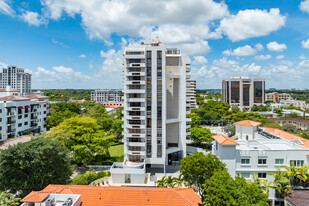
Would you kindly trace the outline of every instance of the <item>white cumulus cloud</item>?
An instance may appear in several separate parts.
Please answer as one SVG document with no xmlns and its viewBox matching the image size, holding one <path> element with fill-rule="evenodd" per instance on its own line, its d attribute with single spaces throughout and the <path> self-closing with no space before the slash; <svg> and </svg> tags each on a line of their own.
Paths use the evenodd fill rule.
<svg viewBox="0 0 309 206">
<path fill-rule="evenodd" d="M 277 52 L 281 52 L 287 49 L 287 47 L 284 43 L 280 44 L 275 41 L 268 43 L 267 46 L 268 50 Z"/>
<path fill-rule="evenodd" d="M 86 55 L 84 54 L 82 54 L 78 57 L 82 58 L 86 58 Z"/>
<path fill-rule="evenodd" d="M 302 47 L 308 49 L 309 49 L 309 37 L 305 42 L 305 40 L 300 43 L 302 43 Z"/>
<path fill-rule="evenodd" d="M 255 48 L 257 51 L 261 51 L 265 48 L 264 47 L 261 43 L 257 43 L 255 46 Z"/>
<path fill-rule="evenodd" d="M 300 10 L 304 12 L 309 13 L 309 0 L 304 0 L 306 1 L 302 1 L 299 6 Z"/>
<path fill-rule="evenodd" d="M 194 59 L 192 63 L 192 65 L 202 65 L 207 64 L 208 61 L 207 60 L 204 56 L 194 56 L 193 59 Z"/>
<path fill-rule="evenodd" d="M 232 55 L 235 56 L 250 56 L 256 54 L 256 50 L 251 47 L 252 46 L 246 45 L 245 46 L 236 48 L 237 49 L 231 50 L 227 50 L 223 51 L 223 55 L 224 54 L 228 56 Z"/>
<path fill-rule="evenodd" d="M 271 55 L 267 54 L 268 55 L 258 55 L 254 57 L 254 59 L 259 60 L 267 60 L 271 58 Z"/>
<path fill-rule="evenodd" d="M 278 59 L 283 59 L 284 57 L 284 55 L 279 55 L 275 58 Z"/>
<path fill-rule="evenodd" d="M 274 31 L 278 30 L 285 25 L 286 17 L 280 14 L 280 10 L 277 8 L 272 8 L 269 12 L 266 10 L 261 10 L 257 9 L 253 10 L 248 10 L 250 9 L 240 11 L 235 15 L 228 16 L 221 20 L 219 30 L 223 31 L 232 41 L 238 41 L 253 37 L 265 36 Z"/>
<path fill-rule="evenodd" d="M 25 11 L 20 17 L 21 17 L 21 19 L 29 25 L 32 26 L 41 26 L 39 25 L 44 24 L 47 22 L 41 17 L 38 16 L 40 15 L 36 12 L 29 11 Z"/>
</svg>

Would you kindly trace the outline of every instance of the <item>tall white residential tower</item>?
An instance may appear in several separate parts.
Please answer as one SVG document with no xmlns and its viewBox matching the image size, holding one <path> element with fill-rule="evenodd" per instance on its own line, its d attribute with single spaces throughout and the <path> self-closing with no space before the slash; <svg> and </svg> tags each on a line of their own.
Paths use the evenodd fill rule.
<svg viewBox="0 0 309 206">
<path fill-rule="evenodd" d="M 23 96 L 30 95 L 31 93 L 31 74 L 27 73 L 25 73 L 24 69 L 14 66 L 7 66 L 7 68 L 3 68 L 2 74 L 1 72 L 0 75 L 0 88 L 5 88 L 8 86 L 9 86 L 13 89 L 18 90 L 20 95 Z"/>
<path fill-rule="evenodd" d="M 125 50 L 123 63 L 124 67 L 124 112 L 123 123 L 124 145 L 124 163 L 114 163 L 111 169 L 113 182 L 118 183 L 143 183 L 147 182 L 146 168 L 157 168 L 157 171 L 165 172 L 166 167 L 174 162 L 180 161 L 186 154 L 186 135 L 188 134 L 186 130 L 186 114 L 190 112 L 190 108 L 187 112 L 186 93 L 186 86 L 187 72 L 189 73 L 190 60 L 187 55 L 181 53 L 176 49 L 167 49 L 160 43 L 158 39 L 153 39 L 150 44 L 132 45 L 127 46 Z"/>
</svg>

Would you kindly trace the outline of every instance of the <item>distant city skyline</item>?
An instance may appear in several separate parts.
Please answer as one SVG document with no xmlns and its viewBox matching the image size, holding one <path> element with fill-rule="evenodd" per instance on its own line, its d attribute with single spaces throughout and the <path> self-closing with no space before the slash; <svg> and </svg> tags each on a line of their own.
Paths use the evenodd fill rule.
<svg viewBox="0 0 309 206">
<path fill-rule="evenodd" d="M 65 89 L 69 88 L 78 89 L 122 89 L 122 55 L 125 45 L 146 41 L 151 37 L 158 37 L 169 48 L 177 48 L 188 54 L 192 62 L 191 77 L 197 80 L 197 89 L 217 89 L 221 88 L 222 79 L 237 76 L 247 76 L 251 78 L 266 78 L 266 88 L 286 89 L 297 88 L 308 88 L 309 66 L 309 0 L 285 1 L 279 1 L 253 0 L 245 2 L 240 0 L 229 0 L 220 2 L 216 0 L 178 0 L 166 1 L 162 0 L 136 1 L 113 0 L 109 1 L 91 0 L 87 1 L 79 0 L 48 0 L 24 1 L 0 0 L 0 24 L 3 32 L 0 33 L 0 68 L 10 65 L 15 65 L 32 74 L 32 89 Z"/>
</svg>

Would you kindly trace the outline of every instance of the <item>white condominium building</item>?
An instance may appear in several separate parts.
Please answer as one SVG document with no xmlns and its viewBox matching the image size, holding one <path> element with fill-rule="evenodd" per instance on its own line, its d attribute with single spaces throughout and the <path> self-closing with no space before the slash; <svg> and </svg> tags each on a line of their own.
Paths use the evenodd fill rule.
<svg viewBox="0 0 309 206">
<path fill-rule="evenodd" d="M 190 104 L 190 110 L 192 109 L 196 109 L 198 108 L 196 100 L 196 80 L 194 79 L 190 79 L 190 77 L 191 76 L 187 75 L 188 79 L 187 77 L 187 104 Z M 190 68 L 187 68 L 188 72 L 190 72 Z"/>
<path fill-rule="evenodd" d="M 281 100 L 280 103 L 281 104 L 285 107 L 290 107 L 288 106 L 292 105 L 301 109 L 304 109 L 306 105 L 306 101 L 296 100 Z"/>
<path fill-rule="evenodd" d="M 31 93 L 31 74 L 27 73 L 24 72 L 24 69 L 14 66 L 8 66 L 7 68 L 3 68 L 2 74 L 1 72 L 0 74 L 0 88 L 5 88 L 8 86 L 12 87 L 11 88 L 19 91 L 20 96 L 24 96 L 32 94 Z"/>
<path fill-rule="evenodd" d="M 186 154 L 186 122 L 188 120 L 185 115 L 191 112 L 186 110 L 186 83 L 188 67 L 190 63 L 188 56 L 175 49 L 167 49 L 160 43 L 158 39 L 153 39 L 150 44 L 132 45 L 127 46 L 125 50 L 123 63 L 124 67 L 124 112 L 123 123 L 124 145 L 124 163 L 114 163 L 111 169 L 112 179 L 114 183 L 138 183 L 143 184 L 147 182 L 146 168 L 156 168 L 160 171 L 165 172 L 166 165 L 170 165 L 174 162 L 180 161 Z"/>
<path fill-rule="evenodd" d="M 231 77 L 233 78 L 228 78 L 223 80 L 222 83 L 222 101 L 227 103 L 233 106 L 237 106 L 242 110 L 250 110 L 250 108 L 254 105 L 264 104 L 265 100 L 264 96 L 265 94 L 265 79 L 256 79 L 245 77 Z"/>
<path fill-rule="evenodd" d="M 123 92 L 120 90 L 96 90 L 91 92 L 91 101 L 95 101 L 97 103 L 117 103 L 122 102 L 122 100 Z"/>
<path fill-rule="evenodd" d="M 300 137 L 278 129 L 270 128 L 259 128 L 260 123 L 248 120 L 244 120 L 233 124 L 236 126 L 236 135 L 231 138 L 220 135 L 213 136 L 215 143 L 212 150 L 213 154 L 217 155 L 220 160 L 225 163 L 228 170 L 232 177 L 239 175 L 247 179 L 252 180 L 254 179 L 254 174 L 261 179 L 266 179 L 273 182 L 274 178 L 270 173 L 275 173 L 278 167 L 285 165 L 289 166 L 292 161 L 296 167 L 302 166 L 304 164 L 308 164 L 309 144 L 309 140 Z M 281 205 L 282 200 L 273 188 L 269 193 L 269 197 L 272 202 L 272 205 Z"/>
<path fill-rule="evenodd" d="M 1 138 L 0 140 L 4 140 L 8 138 L 16 137 L 24 134 L 28 134 L 34 132 L 40 132 L 46 130 L 46 121 L 48 110 L 48 97 L 44 96 L 36 95 L 33 94 L 28 96 L 23 97 L 12 95 L 10 96 L 0 97 L 0 124 Z"/>
</svg>

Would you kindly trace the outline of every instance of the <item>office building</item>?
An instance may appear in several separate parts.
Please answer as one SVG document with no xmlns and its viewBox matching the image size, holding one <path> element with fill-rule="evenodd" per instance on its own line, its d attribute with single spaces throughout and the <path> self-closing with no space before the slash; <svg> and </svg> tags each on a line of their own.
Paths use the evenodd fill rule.
<svg viewBox="0 0 309 206">
<path fill-rule="evenodd" d="M 0 88 L 5 88 L 8 86 L 12 87 L 11 88 L 19 91 L 20 96 L 24 96 L 32 94 L 31 93 L 31 74 L 27 73 L 24 72 L 24 69 L 14 66 L 7 66 L 7 68 L 3 68 L 2 73 L 0 73 Z"/>
<path fill-rule="evenodd" d="M 290 94 L 284 93 L 272 92 L 274 93 L 266 93 L 265 96 L 265 102 L 270 101 L 275 103 L 279 103 L 282 100 L 292 100 L 292 98 Z"/>
<path fill-rule="evenodd" d="M 11 138 L 35 132 L 41 132 L 46 130 L 46 120 L 48 112 L 48 97 L 36 95 L 31 95 L 22 97 L 13 95 L 10 96 L 0 97 L 0 124 L 1 138 L 0 140 L 4 140 L 8 138 Z"/>
<path fill-rule="evenodd" d="M 160 205 L 179 206 L 197 206 L 202 204 L 200 197 L 196 194 L 192 188 L 157 188 L 135 187 L 118 187 L 98 186 L 76 185 L 49 185 L 41 191 L 33 191 L 21 200 L 22 204 L 21 206 L 62 206 L 90 206 L 113 205 L 119 205 L 134 206 L 139 205 L 156 206 Z"/>
<path fill-rule="evenodd" d="M 228 170 L 232 177 L 239 175 L 244 178 L 253 181 L 255 174 L 258 178 L 265 179 L 272 182 L 275 178 L 269 173 L 275 173 L 278 167 L 284 165 L 290 166 L 292 161 L 297 168 L 304 164 L 308 164 L 309 140 L 278 129 L 270 128 L 258 128 L 261 123 L 248 120 L 244 120 L 239 122 L 234 123 L 236 130 L 235 136 L 231 138 L 220 135 L 212 136 L 215 140 L 212 151 L 223 163 L 225 163 Z M 271 205 L 279 205 L 284 200 L 277 197 L 275 191 L 273 188 L 269 193 L 269 197 L 273 204 Z"/>
<path fill-rule="evenodd" d="M 123 92 L 120 90 L 96 90 L 91 92 L 91 101 L 95 101 L 97 103 L 121 103 L 122 101 Z"/>
<path fill-rule="evenodd" d="M 186 156 L 186 135 L 188 135 L 186 121 L 191 120 L 185 116 L 190 113 L 190 110 L 186 111 L 186 88 L 190 62 L 189 57 L 176 49 L 166 49 L 158 39 L 153 39 L 150 44 L 130 45 L 125 48 L 124 61 L 124 115 L 123 119 L 124 149 L 124 162 L 120 163 L 114 163 L 111 170 L 112 179 L 114 183 L 125 183 L 144 184 L 149 180 L 147 177 L 147 168 L 156 168 L 158 172 L 165 173 L 167 165 L 171 165 L 174 162 L 179 162 L 182 158 Z"/>
<path fill-rule="evenodd" d="M 190 110 L 195 109 L 197 109 L 198 108 L 196 100 L 196 80 L 194 79 L 187 78 L 187 104 L 191 105 L 190 106 Z M 187 68 L 188 72 L 190 72 L 190 68 Z"/>
<path fill-rule="evenodd" d="M 254 78 L 242 77 L 231 77 L 233 78 L 228 78 L 223 80 L 222 83 L 222 101 L 223 101 L 231 105 L 232 107 L 235 106 L 242 110 L 250 110 L 250 108 L 254 105 L 264 104 L 265 100 L 264 96 L 265 94 L 265 79 L 258 78 L 252 79 Z"/>
</svg>

